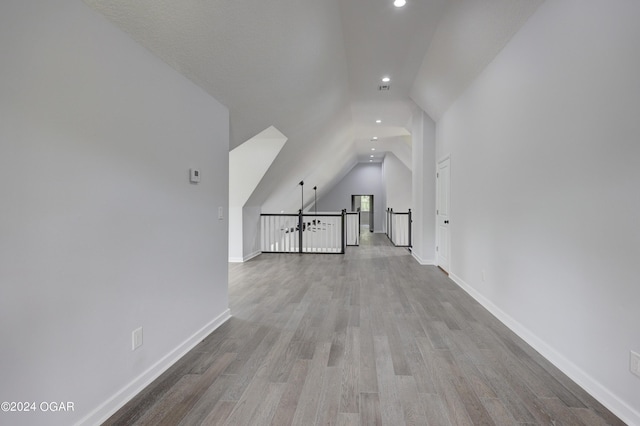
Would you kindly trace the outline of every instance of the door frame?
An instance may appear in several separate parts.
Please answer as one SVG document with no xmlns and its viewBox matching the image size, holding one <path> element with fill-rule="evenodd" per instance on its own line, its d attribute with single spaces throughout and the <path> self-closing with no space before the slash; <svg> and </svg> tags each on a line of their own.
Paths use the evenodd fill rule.
<svg viewBox="0 0 640 426">
<path fill-rule="evenodd" d="M 369 197 L 370 201 L 369 222 L 369 228 L 370 232 L 374 232 L 374 195 L 372 194 L 352 194 L 351 197 L 351 210 L 355 212 L 355 197 L 360 197 L 365 196 Z"/>
<path fill-rule="evenodd" d="M 447 251 L 446 256 L 448 264 L 446 270 L 441 266 L 439 260 L 439 252 L 438 252 L 441 240 L 439 219 L 440 197 L 440 193 L 441 189 L 438 181 L 439 177 L 437 174 L 436 179 L 436 209 L 437 209 L 435 217 L 436 235 L 436 251 L 435 262 L 437 266 L 448 274 L 450 274 L 451 268 L 451 224 L 447 222 L 447 241 L 446 245 Z M 451 218 L 451 154 L 446 154 L 439 159 L 436 164 L 436 173 L 439 173 L 440 164 L 446 161 L 449 161 L 449 167 L 448 194 L 449 206 L 448 217 Z"/>
</svg>

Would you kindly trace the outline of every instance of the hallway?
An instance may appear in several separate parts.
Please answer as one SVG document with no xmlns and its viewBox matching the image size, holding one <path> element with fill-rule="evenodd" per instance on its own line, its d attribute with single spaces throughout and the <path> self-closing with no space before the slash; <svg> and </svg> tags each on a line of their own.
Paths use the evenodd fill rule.
<svg viewBox="0 0 640 426">
<path fill-rule="evenodd" d="M 437 267 L 420 266 L 406 249 L 393 247 L 383 234 L 363 233 L 360 247 L 349 247 L 345 255 L 306 255 L 264 254 L 246 263 L 230 264 L 230 297 L 232 318 L 111 418 L 106 424 L 191 425 L 199 424 L 260 425 L 316 424 L 359 425 L 428 425 L 514 424 L 565 425 L 624 424 L 530 348 L 444 275 Z"/>
</svg>

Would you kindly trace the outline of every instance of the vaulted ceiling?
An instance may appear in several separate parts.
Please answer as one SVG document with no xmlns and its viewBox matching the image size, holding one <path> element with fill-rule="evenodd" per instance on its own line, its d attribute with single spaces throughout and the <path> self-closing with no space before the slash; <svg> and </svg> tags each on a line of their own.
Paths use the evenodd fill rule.
<svg viewBox="0 0 640 426">
<path fill-rule="evenodd" d="M 406 159 L 412 110 L 418 106 L 437 120 L 518 30 L 544 0 L 408 0 L 403 8 L 394 7 L 391 0 L 182 0 L 84 0 L 140 43 L 229 108 L 231 132 L 230 151 L 272 125 L 286 136 L 287 142 L 247 202 L 266 211 L 296 210 L 299 205 L 298 181 L 303 180 L 319 188 L 318 195 L 329 189 L 359 161 L 369 161 L 372 147 L 376 147 L 374 161 L 380 161 L 388 151 Z M 379 91 L 382 76 L 390 76 L 389 91 Z"/>
</svg>

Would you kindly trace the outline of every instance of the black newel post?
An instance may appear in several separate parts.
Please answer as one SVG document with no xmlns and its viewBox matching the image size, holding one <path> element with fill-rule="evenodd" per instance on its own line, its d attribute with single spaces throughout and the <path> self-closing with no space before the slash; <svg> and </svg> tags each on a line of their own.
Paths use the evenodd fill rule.
<svg viewBox="0 0 640 426">
<path fill-rule="evenodd" d="M 301 212 L 304 208 L 304 197 L 303 193 L 304 181 L 300 181 L 299 184 L 301 187 Z"/>
<path fill-rule="evenodd" d="M 409 237 L 408 246 L 411 247 L 412 247 L 412 214 L 411 209 L 408 209 L 408 227 Z"/>
<path fill-rule="evenodd" d="M 315 213 L 317 216 L 317 186 L 315 186 L 313 187 L 314 193 L 314 203 Z"/>
<path fill-rule="evenodd" d="M 346 250 L 346 209 L 343 209 L 342 212 L 341 222 L 342 224 L 342 230 L 341 234 L 342 238 L 341 241 L 341 253 L 344 254 Z"/>
<path fill-rule="evenodd" d="M 299 253 L 303 252 L 302 246 L 303 238 L 303 220 L 304 198 L 303 190 L 304 186 L 304 181 L 300 181 L 299 184 L 301 187 L 301 208 L 299 211 L 298 230 L 299 228 Z"/>
<path fill-rule="evenodd" d="M 298 235 L 299 253 L 303 253 L 303 215 L 302 210 L 299 210 L 298 225 Z"/>
</svg>

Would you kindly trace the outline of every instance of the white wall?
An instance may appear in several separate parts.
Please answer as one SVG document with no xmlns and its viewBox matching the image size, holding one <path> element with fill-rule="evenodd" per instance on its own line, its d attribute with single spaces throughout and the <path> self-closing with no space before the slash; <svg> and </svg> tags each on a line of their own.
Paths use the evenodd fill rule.
<svg viewBox="0 0 640 426">
<path fill-rule="evenodd" d="M 260 248 L 260 221 L 261 207 L 246 205 L 242 207 L 229 206 L 229 214 L 228 218 L 229 224 L 229 262 L 236 263 L 241 263 L 247 261 L 261 253 Z"/>
<path fill-rule="evenodd" d="M 228 244 L 229 262 L 236 263 L 240 263 L 244 261 L 244 256 L 243 252 L 244 248 L 243 239 L 243 206 L 237 206 L 229 205 L 228 218 L 229 228 L 228 232 L 229 238 Z"/>
<path fill-rule="evenodd" d="M 436 127 L 434 122 L 420 107 L 415 107 L 412 117 L 412 202 L 413 206 L 412 215 L 412 255 L 420 264 L 435 264 L 435 257 L 436 197 L 435 176 L 436 160 L 435 156 L 436 146 L 435 138 L 436 134 Z"/>
<path fill-rule="evenodd" d="M 383 203 L 382 167 L 380 163 L 357 163 L 345 177 L 326 193 L 318 198 L 318 212 L 329 212 L 333 211 L 337 212 L 343 209 L 351 210 L 351 195 L 374 195 L 374 231 L 378 232 L 382 232 L 385 221 L 385 216 L 384 212 L 386 208 Z M 308 211 L 313 211 L 313 204 Z"/>
<path fill-rule="evenodd" d="M 69 425 L 83 419 L 94 425 L 228 316 L 227 277 L 227 221 L 217 221 L 217 206 L 228 207 L 228 111 L 218 102 L 128 38 L 82 2 L 57 0 L 4 0 L 0 6 L 0 141 L 0 392 L 0 401 L 72 401 L 76 411 L 68 413 L 0 413 L 0 423 L 16 425 Z M 131 351 L 131 331 L 144 326 L 144 346 Z M 188 173 L 191 166 L 201 169 L 202 183 L 189 184 Z"/>
<path fill-rule="evenodd" d="M 245 205 L 242 212 L 243 224 L 243 261 L 246 261 L 260 254 L 261 250 L 260 222 L 261 206 L 255 206 Z"/>
<path fill-rule="evenodd" d="M 383 162 L 382 170 L 383 176 L 383 183 L 386 200 L 386 207 L 392 208 L 397 212 L 405 212 L 412 208 L 412 173 L 393 153 L 387 153 Z"/>
<path fill-rule="evenodd" d="M 640 379 L 629 372 L 629 349 L 640 353 L 640 288 L 636 264 L 640 258 L 640 119 L 640 49 L 639 2 L 624 0 L 548 0 L 444 116 L 437 126 L 438 157 L 451 153 L 451 275 L 530 343 L 630 424 L 640 424 Z"/>
</svg>

